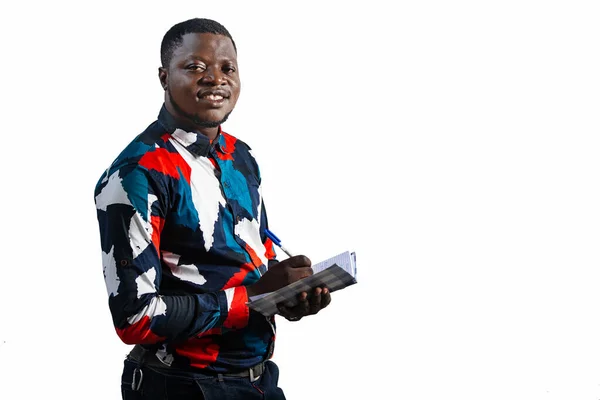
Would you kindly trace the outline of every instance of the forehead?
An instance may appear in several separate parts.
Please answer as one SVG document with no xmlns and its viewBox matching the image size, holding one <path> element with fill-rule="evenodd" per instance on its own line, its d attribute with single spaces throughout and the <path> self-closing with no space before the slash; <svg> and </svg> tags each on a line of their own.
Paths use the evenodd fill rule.
<svg viewBox="0 0 600 400">
<path fill-rule="evenodd" d="M 182 59 L 196 57 L 207 59 L 225 59 L 233 61 L 237 60 L 236 52 L 231 41 L 228 37 L 221 35 L 209 33 L 189 33 L 182 36 L 182 43 L 173 51 L 173 59 Z"/>
</svg>

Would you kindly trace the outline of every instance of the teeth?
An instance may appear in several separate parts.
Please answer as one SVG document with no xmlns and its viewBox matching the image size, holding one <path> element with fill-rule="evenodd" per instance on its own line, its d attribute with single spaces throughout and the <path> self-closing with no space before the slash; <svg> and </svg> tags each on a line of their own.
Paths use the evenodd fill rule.
<svg viewBox="0 0 600 400">
<path fill-rule="evenodd" d="M 202 97 L 206 98 L 210 100 L 217 101 L 224 99 L 223 98 L 223 96 L 219 95 L 211 94 L 209 94 Z"/>
</svg>

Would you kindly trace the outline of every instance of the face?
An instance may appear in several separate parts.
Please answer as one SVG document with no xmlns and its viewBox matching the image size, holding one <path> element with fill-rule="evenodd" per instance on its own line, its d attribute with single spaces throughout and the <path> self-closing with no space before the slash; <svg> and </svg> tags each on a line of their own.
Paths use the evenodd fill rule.
<svg viewBox="0 0 600 400">
<path fill-rule="evenodd" d="M 207 33 L 191 33 L 183 36 L 182 44 L 175 50 L 170 63 L 167 68 L 159 67 L 159 77 L 166 92 L 165 97 L 165 104 L 169 112 L 176 118 L 201 130 L 214 128 L 215 133 L 217 127 L 225 121 L 233 109 L 238 99 L 240 91 L 240 81 L 238 71 L 236 52 L 230 39 L 226 36 Z"/>
</svg>

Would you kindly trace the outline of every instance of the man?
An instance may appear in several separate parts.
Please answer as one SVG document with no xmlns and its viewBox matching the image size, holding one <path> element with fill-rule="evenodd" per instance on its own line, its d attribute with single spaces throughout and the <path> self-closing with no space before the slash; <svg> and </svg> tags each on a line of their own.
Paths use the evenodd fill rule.
<svg viewBox="0 0 600 400">
<path fill-rule="evenodd" d="M 275 336 L 275 319 L 250 310 L 246 304 L 250 296 L 270 292 L 312 274 L 310 259 L 304 256 L 293 256 L 278 263 L 272 243 L 266 235 L 267 219 L 260 188 L 261 180 L 258 166 L 247 144 L 220 129 L 238 101 L 240 82 L 235 43 L 225 27 L 209 19 L 193 19 L 175 25 L 165 34 L 161 46 L 160 82 L 165 91 L 164 102 L 157 119 L 125 148 L 99 180 L 95 194 L 109 304 L 117 334 L 125 343 L 136 345 L 126 359 L 122 379 L 123 399 L 220 399 L 285 398 L 278 386 L 278 368 L 271 360 Z M 312 293 L 302 293 L 295 307 L 279 306 L 279 313 L 291 321 L 316 313 L 329 304 L 331 299 L 327 288 L 315 288 Z"/>
</svg>

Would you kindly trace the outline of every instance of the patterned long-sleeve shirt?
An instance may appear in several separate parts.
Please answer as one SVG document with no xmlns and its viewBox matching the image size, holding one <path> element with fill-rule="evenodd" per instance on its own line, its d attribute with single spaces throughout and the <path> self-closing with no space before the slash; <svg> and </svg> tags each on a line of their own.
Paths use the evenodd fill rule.
<svg viewBox="0 0 600 400">
<path fill-rule="evenodd" d="M 207 368 L 216 372 L 249 367 L 271 357 L 275 333 L 274 320 L 248 309 L 246 286 L 257 281 L 275 255 L 272 242 L 266 237 L 267 220 L 261 194 L 259 169 L 248 145 L 223 131 L 212 141 L 202 134 L 187 131 L 178 125 L 163 105 L 157 120 L 131 142 L 101 177 L 94 192 L 100 231 L 104 275 L 109 298 L 109 305 L 117 335 L 126 343 L 148 345 L 164 364 L 180 368 Z"/>
</svg>

